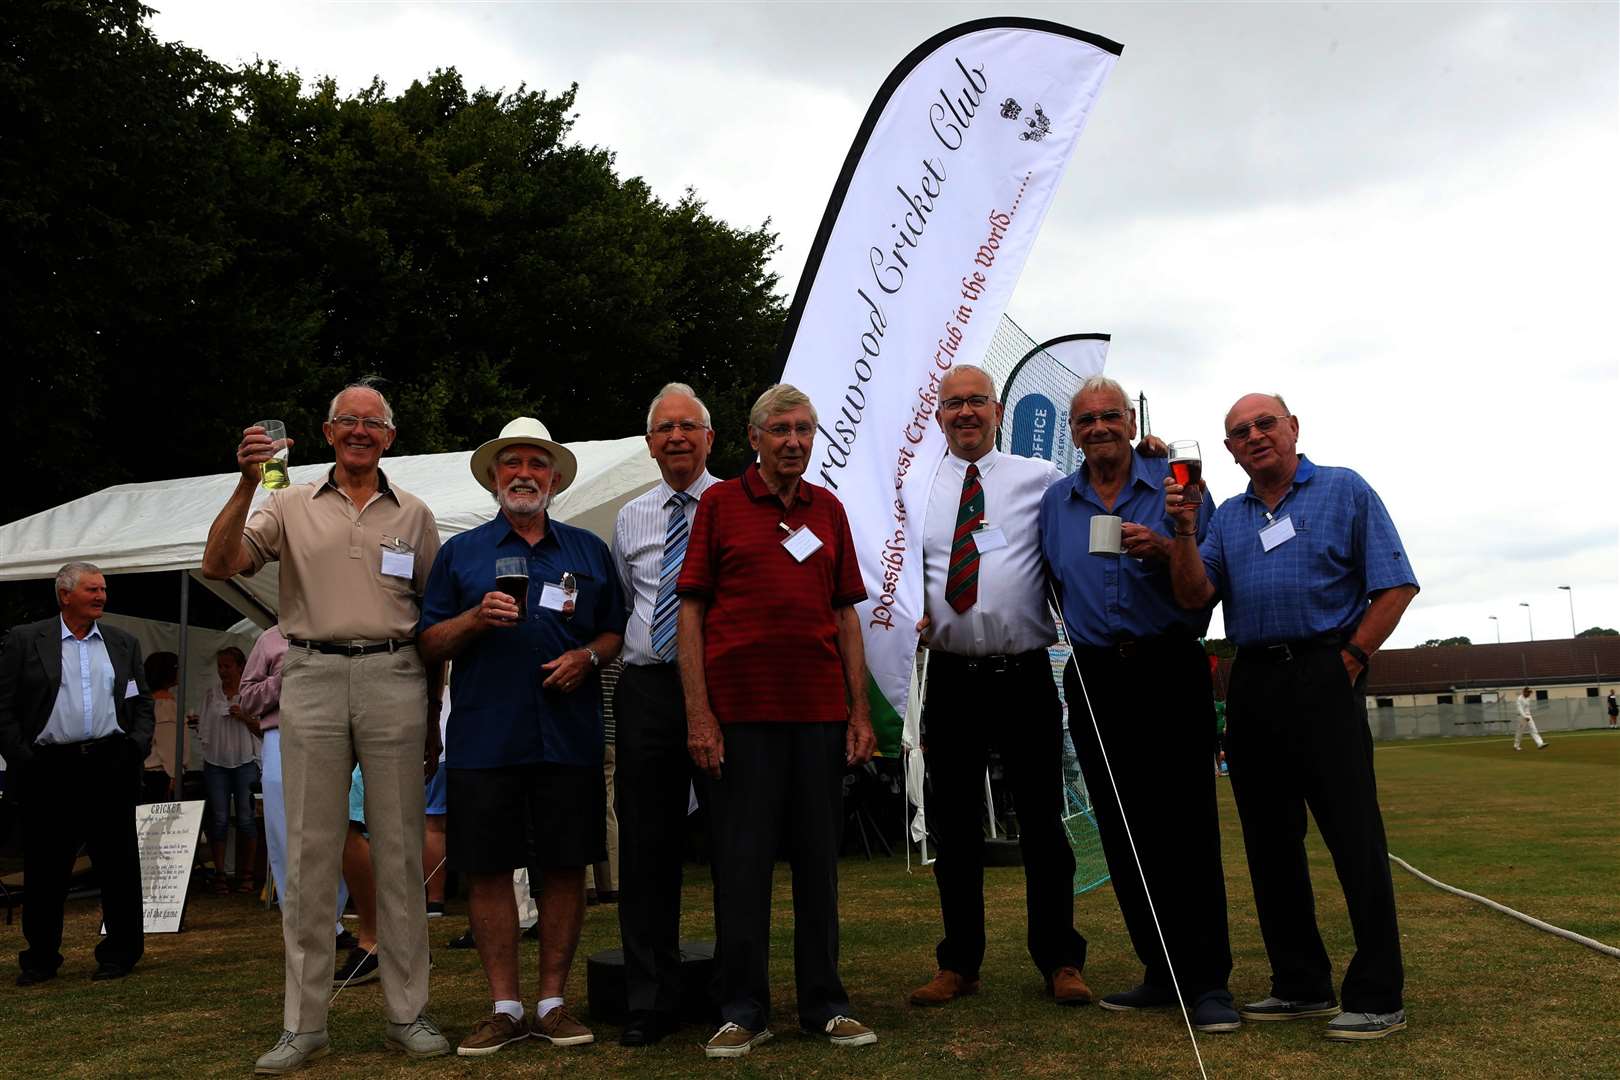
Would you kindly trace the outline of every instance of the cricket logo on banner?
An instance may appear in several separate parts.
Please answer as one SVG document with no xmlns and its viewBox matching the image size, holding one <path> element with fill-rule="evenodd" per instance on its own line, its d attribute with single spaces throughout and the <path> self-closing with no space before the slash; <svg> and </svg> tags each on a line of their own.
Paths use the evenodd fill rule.
<svg viewBox="0 0 1620 1080">
<path fill-rule="evenodd" d="M 940 381 L 956 362 L 977 362 L 986 350 L 1101 87 L 1122 49 L 1117 43 L 1055 23 L 1023 18 L 993 18 L 958 25 L 921 44 L 888 76 L 864 118 L 830 198 L 793 301 L 782 344 L 783 378 L 811 395 L 820 424 L 805 479 L 831 489 L 846 506 L 869 599 L 859 606 L 871 683 L 869 697 L 881 752 L 896 753 L 916 646 L 915 624 L 923 609 L 920 539 L 929 486 L 945 449 L 935 418 Z"/>
</svg>

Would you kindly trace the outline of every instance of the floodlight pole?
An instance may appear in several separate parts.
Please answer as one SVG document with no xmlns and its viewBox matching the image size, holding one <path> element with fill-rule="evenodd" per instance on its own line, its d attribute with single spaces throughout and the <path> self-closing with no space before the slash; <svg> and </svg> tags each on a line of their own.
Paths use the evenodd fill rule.
<svg viewBox="0 0 1620 1080">
<path fill-rule="evenodd" d="M 1531 605 L 1527 602 L 1520 602 L 1518 606 L 1526 608 L 1528 625 L 1529 627 L 1530 641 L 1534 643 L 1533 620 L 1533 616 L 1531 610 Z"/>
<path fill-rule="evenodd" d="M 1559 585 L 1558 589 L 1564 591 L 1568 594 L 1571 623 L 1571 634 L 1573 640 L 1577 635 L 1575 617 L 1573 607 L 1573 590 L 1571 586 L 1567 585 Z"/>
<path fill-rule="evenodd" d="M 1494 623 L 1496 634 L 1496 643 L 1501 644 L 1500 627 L 1500 622 L 1497 616 L 1492 615 L 1487 618 Z"/>
</svg>

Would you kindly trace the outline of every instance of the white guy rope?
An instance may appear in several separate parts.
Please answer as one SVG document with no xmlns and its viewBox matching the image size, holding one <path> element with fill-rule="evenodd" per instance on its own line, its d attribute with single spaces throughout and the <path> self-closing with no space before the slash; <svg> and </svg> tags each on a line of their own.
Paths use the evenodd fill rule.
<svg viewBox="0 0 1620 1080">
<path fill-rule="evenodd" d="M 337 988 L 328 1003 L 329 1009 L 340 993 L 359 972 L 359 965 Z M 444 856 L 433 870 L 428 873 L 424 879 L 423 885 L 425 889 L 427 883 L 445 864 L 448 856 Z M 378 945 L 374 945 L 366 951 L 366 958 L 371 957 L 376 951 Z"/>
<path fill-rule="evenodd" d="M 1059 617 L 1055 620 L 1065 643 L 1071 649 L 1071 658 L 1096 738 L 1111 788 L 1120 812 L 1120 818 L 1133 858 L 1161 947 L 1184 1022 L 1190 1038 L 1201 1077 L 1208 1078 L 1196 1037 L 1162 929 L 1128 821 L 1103 740 L 1077 659 L 1073 657 L 1073 644 L 1068 640 L 1066 628 L 1061 617 L 1061 607 L 1052 586 L 1048 581 L 1048 592 Z"/>
<path fill-rule="evenodd" d="M 1460 889 L 1436 879 L 1418 870 L 1394 854 L 1388 854 L 1389 859 L 1411 874 L 1434 887 L 1481 904 L 1491 909 L 1519 920 L 1537 929 L 1583 945 L 1611 957 L 1620 959 L 1620 949 L 1537 919 L 1483 896 Z"/>
</svg>

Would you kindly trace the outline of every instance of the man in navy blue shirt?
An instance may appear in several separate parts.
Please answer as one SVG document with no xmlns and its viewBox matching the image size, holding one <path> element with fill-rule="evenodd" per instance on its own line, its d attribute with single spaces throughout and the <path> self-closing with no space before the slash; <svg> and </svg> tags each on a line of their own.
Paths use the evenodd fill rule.
<svg viewBox="0 0 1620 1080">
<path fill-rule="evenodd" d="M 603 737 L 598 669 L 618 654 L 626 621 L 623 597 L 606 543 L 585 530 L 550 519 L 546 506 L 575 479 L 577 461 L 536 419 L 517 418 L 472 455 L 471 468 L 476 479 L 494 494 L 501 511 L 492 521 L 448 540 L 435 561 L 423 600 L 419 647 L 430 663 L 453 660 L 452 707 L 446 746 L 449 863 L 469 876 L 471 926 L 494 1000 L 493 1010 L 457 1048 L 461 1056 L 483 1056 L 530 1035 L 564 1047 L 592 1042 L 595 1036 L 564 1007 L 564 989 L 583 920 L 585 867 L 606 857 Z M 511 886 L 511 871 L 528 866 L 540 910 L 539 1002 L 531 1025 L 523 1022 L 518 969 L 518 918 Z M 496 582 L 497 559 L 517 559 L 529 577 L 522 602 Z"/>
<path fill-rule="evenodd" d="M 1237 646 L 1228 696 L 1226 752 L 1264 939 L 1272 969 L 1272 996 L 1242 1007 L 1243 1018 L 1258 1021 L 1330 1016 L 1326 1037 L 1338 1040 L 1378 1039 L 1405 1027 L 1402 962 L 1387 848 L 1377 797 L 1365 698 L 1367 661 L 1393 630 L 1419 588 L 1396 530 L 1377 493 L 1350 469 L 1319 467 L 1296 451 L 1299 423 L 1278 395 L 1250 394 L 1240 399 L 1225 416 L 1226 447 L 1252 480 L 1246 492 L 1223 502 L 1199 544 L 1194 513 L 1178 484 L 1165 480 L 1166 510 L 1177 522 L 1171 557 L 1175 597 L 1191 610 L 1221 599 L 1227 633 Z M 1330 962 L 1318 931 L 1304 843 L 1307 806 L 1333 858 L 1357 944 L 1341 987 L 1342 1014 L 1334 1000 Z"/>
<path fill-rule="evenodd" d="M 1131 448 L 1137 426 L 1128 395 L 1113 379 L 1097 376 L 1083 383 L 1070 405 L 1071 435 L 1086 457 L 1078 472 L 1048 488 L 1040 508 L 1041 544 L 1075 658 L 1065 673 L 1070 729 L 1092 801 L 1117 900 L 1144 974 L 1140 986 L 1101 998 L 1103 1008 L 1123 1011 L 1176 1005 L 1176 985 L 1198 1031 L 1227 1033 L 1241 1026 L 1227 984 L 1231 966 L 1214 778 L 1214 721 L 1209 670 L 1199 639 L 1207 628 L 1209 608 L 1187 611 L 1177 606 L 1168 581 L 1172 521 L 1165 513 L 1161 484 L 1170 469 L 1164 457 L 1146 457 Z M 1090 554 L 1090 521 L 1099 514 L 1121 517 L 1125 553 Z M 1195 520 L 1204 529 L 1212 513 L 1206 500 Z M 1155 913 L 1169 951 L 1169 963 L 1155 925 Z"/>
</svg>

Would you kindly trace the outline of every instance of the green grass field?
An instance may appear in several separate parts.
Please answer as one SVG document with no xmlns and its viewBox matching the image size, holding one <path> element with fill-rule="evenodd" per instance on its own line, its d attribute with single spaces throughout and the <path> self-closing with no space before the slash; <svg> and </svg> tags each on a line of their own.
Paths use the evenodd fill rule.
<svg viewBox="0 0 1620 1080">
<path fill-rule="evenodd" d="M 981 994 L 936 1011 L 911 1009 L 905 994 L 931 975 L 938 920 L 935 889 L 926 869 L 906 873 L 904 858 L 842 863 L 843 972 L 856 1014 L 881 1034 L 876 1047 L 842 1051 L 798 1035 L 793 1019 L 790 904 L 785 866 L 778 872 L 774 982 L 777 1038 L 739 1062 L 708 1061 L 698 1047 L 707 1033 L 693 1026 L 653 1048 L 629 1052 L 616 1045 L 617 1029 L 597 1024 L 598 1046 L 556 1051 L 532 1042 L 477 1061 L 452 1058 L 412 1064 L 383 1047 L 379 986 L 345 990 L 330 1016 L 334 1055 L 299 1074 L 311 1077 L 638 1076 L 656 1077 L 1197 1076 L 1189 1037 L 1177 1014 L 1117 1014 L 1090 1007 L 1065 1010 L 1047 1003 L 1025 953 L 1021 870 L 991 869 L 987 882 L 990 941 Z M 1396 868 L 1407 977 L 1408 1031 L 1364 1046 L 1327 1043 L 1315 1022 L 1245 1026 L 1238 1034 L 1202 1036 L 1199 1043 L 1210 1076 L 1275 1077 L 1413 1076 L 1620 1077 L 1620 962 L 1430 887 Z M 1427 874 L 1612 945 L 1620 945 L 1620 733 L 1555 733 L 1547 750 L 1516 753 L 1503 737 L 1380 744 L 1376 761 L 1391 850 Z M 147 956 L 132 978 L 102 985 L 88 981 L 97 915 L 93 901 L 70 905 L 66 965 L 56 981 L 27 991 L 0 983 L 0 1063 L 14 1077 L 242 1076 L 279 1033 L 282 973 L 278 919 L 247 900 L 198 897 L 189 909 L 186 933 L 149 937 Z M 1221 783 L 1221 811 L 1235 968 L 1231 987 L 1241 1002 L 1266 995 L 1268 979 L 1230 791 Z M 486 990 L 475 954 L 442 948 L 466 923 L 456 903 L 450 917 L 430 923 L 435 959 L 432 1011 L 454 1043 L 488 1009 Z M 1076 923 L 1091 942 L 1086 979 L 1099 994 L 1133 986 L 1139 973 L 1109 887 L 1076 898 Z M 1330 863 L 1313 833 L 1311 847 L 1322 929 L 1339 973 L 1352 949 L 1347 921 Z M 692 937 L 713 936 L 705 870 L 688 872 L 685 931 Z M 618 944 L 614 908 L 590 908 L 580 956 Z M 525 997 L 533 998 L 533 943 L 525 943 Z M 582 958 L 570 988 L 576 1005 L 585 1004 Z M 22 947 L 18 926 L 3 929 L 6 955 Z"/>
</svg>

